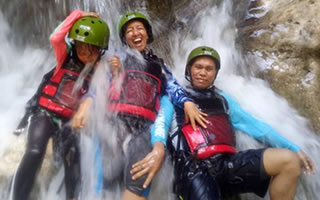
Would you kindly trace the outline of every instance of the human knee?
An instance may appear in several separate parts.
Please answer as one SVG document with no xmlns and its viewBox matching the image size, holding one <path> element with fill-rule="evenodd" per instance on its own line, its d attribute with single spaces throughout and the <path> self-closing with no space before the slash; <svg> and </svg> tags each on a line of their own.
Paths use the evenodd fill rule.
<svg viewBox="0 0 320 200">
<path fill-rule="evenodd" d="M 296 153 L 293 152 L 289 150 L 287 150 L 282 153 L 286 155 L 283 156 L 284 159 L 284 163 L 283 167 L 285 171 L 289 173 L 293 176 L 299 176 L 301 172 L 301 166 L 299 158 Z"/>
<path fill-rule="evenodd" d="M 40 158 L 44 155 L 45 151 L 43 148 L 40 148 L 36 146 L 31 147 L 27 148 L 26 152 L 25 154 L 30 157 L 35 158 Z"/>
</svg>

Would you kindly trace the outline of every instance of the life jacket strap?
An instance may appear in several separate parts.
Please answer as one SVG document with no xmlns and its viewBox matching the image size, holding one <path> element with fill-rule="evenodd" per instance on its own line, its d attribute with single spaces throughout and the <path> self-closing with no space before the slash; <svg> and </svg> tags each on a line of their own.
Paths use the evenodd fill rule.
<svg viewBox="0 0 320 200">
<path fill-rule="evenodd" d="M 236 149 L 229 145 L 219 144 L 217 145 L 212 145 L 201 147 L 197 149 L 195 149 L 194 154 L 194 156 L 198 159 L 205 159 L 209 157 L 213 156 L 220 153 L 228 153 L 232 154 L 236 153 Z"/>
<path fill-rule="evenodd" d="M 109 111 L 115 112 L 124 113 L 130 114 L 137 115 L 141 116 L 152 121 L 155 121 L 156 117 L 156 113 L 155 113 L 149 109 L 143 108 L 143 107 L 130 104 L 114 103 L 110 103 L 108 107 Z"/>
<path fill-rule="evenodd" d="M 39 105 L 45 108 L 50 111 L 54 112 L 61 115 L 62 116 L 68 118 L 72 117 L 73 112 L 72 109 L 66 107 L 62 105 L 58 104 L 54 102 L 48 98 L 41 96 L 39 100 Z"/>
</svg>

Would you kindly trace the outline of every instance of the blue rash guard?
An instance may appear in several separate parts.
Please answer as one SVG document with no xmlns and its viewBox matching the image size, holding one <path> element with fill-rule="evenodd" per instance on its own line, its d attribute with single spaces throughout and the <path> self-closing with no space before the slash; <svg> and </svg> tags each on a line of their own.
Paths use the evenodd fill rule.
<svg viewBox="0 0 320 200">
<path fill-rule="evenodd" d="M 160 109 L 157 117 L 154 123 L 151 127 L 151 142 L 153 146 L 156 142 L 162 142 L 166 147 L 166 142 L 168 137 L 168 133 L 172 120 L 174 112 L 174 108 L 172 104 L 167 96 L 163 96 L 160 101 Z"/>
<path fill-rule="evenodd" d="M 231 121 L 232 125 L 234 129 L 239 130 L 251 136 L 259 141 L 264 143 L 273 147 L 279 147 L 289 149 L 294 152 L 298 152 L 301 148 L 280 135 L 280 134 L 269 125 L 262 121 L 255 118 L 250 114 L 241 108 L 239 104 L 230 96 L 223 92 L 219 90 L 217 90 L 219 94 L 223 96 L 226 100 L 228 104 L 229 108 L 229 114 Z"/>
<path fill-rule="evenodd" d="M 301 148 L 295 144 L 291 142 L 282 136 L 275 130 L 271 126 L 260 120 L 254 117 L 249 113 L 243 109 L 241 107 L 231 96 L 218 89 L 214 89 L 217 93 L 224 97 L 227 102 L 228 109 L 228 113 L 230 118 L 230 122 L 233 128 L 247 134 L 248 135 L 259 141 L 272 147 L 291 149 L 294 152 L 298 152 Z M 176 115 L 176 120 L 180 128 L 184 121 L 184 110 L 179 107 L 175 107 Z"/>
<path fill-rule="evenodd" d="M 161 99 L 160 104 L 160 110 L 154 123 L 151 128 L 151 142 L 153 146 L 156 142 L 162 142 L 166 147 L 166 140 L 167 142 L 169 128 L 170 128 L 174 113 L 174 108 L 173 104 L 178 107 L 182 109 L 184 108 L 184 103 L 188 101 L 192 101 L 192 99 L 187 96 L 182 88 L 177 81 L 173 76 L 171 71 L 169 67 L 165 63 L 164 68 L 165 66 L 164 73 L 167 81 L 166 88 L 166 93 L 168 94 L 169 98 L 167 96 L 163 96 Z"/>
<path fill-rule="evenodd" d="M 167 81 L 166 91 L 171 101 L 174 105 L 180 107 L 178 108 L 184 109 L 184 103 L 188 101 L 193 101 L 192 99 L 188 97 L 183 89 L 179 84 L 175 78 L 174 78 L 172 73 L 170 69 L 167 64 L 164 64 L 165 69 L 165 73 Z"/>
</svg>

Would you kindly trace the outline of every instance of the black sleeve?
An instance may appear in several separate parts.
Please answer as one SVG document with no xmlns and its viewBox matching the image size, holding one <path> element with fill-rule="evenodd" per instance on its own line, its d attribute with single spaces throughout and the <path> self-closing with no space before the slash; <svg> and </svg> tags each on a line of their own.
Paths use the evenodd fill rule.
<svg viewBox="0 0 320 200">
<path fill-rule="evenodd" d="M 162 73 L 161 76 L 161 85 L 160 96 L 162 96 L 166 95 L 167 80 L 165 74 Z"/>
<path fill-rule="evenodd" d="M 55 70 L 55 68 L 54 68 L 44 75 L 40 84 L 35 94 L 30 98 L 26 104 L 25 109 L 25 113 L 17 127 L 15 131 L 14 132 L 15 135 L 20 135 L 21 131 L 27 126 L 29 117 L 33 114 L 38 106 L 38 101 L 43 87 L 50 79 L 52 77 Z"/>
</svg>

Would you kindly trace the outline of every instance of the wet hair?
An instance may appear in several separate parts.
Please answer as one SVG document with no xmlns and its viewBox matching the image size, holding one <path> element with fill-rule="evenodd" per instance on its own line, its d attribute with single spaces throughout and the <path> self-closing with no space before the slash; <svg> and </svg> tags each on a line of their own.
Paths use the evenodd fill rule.
<svg viewBox="0 0 320 200">
<path fill-rule="evenodd" d="M 81 62 L 78 56 L 77 49 L 78 44 L 85 45 L 87 45 L 88 49 L 88 50 L 90 53 L 90 55 L 92 55 L 94 51 L 94 50 L 98 51 L 99 55 L 97 59 L 98 62 L 100 60 L 102 55 L 104 55 L 105 51 L 105 49 L 101 48 L 100 47 L 95 45 L 89 44 L 79 41 L 74 41 L 72 45 L 72 57 L 75 58 L 76 58 L 76 60 Z"/>
</svg>

